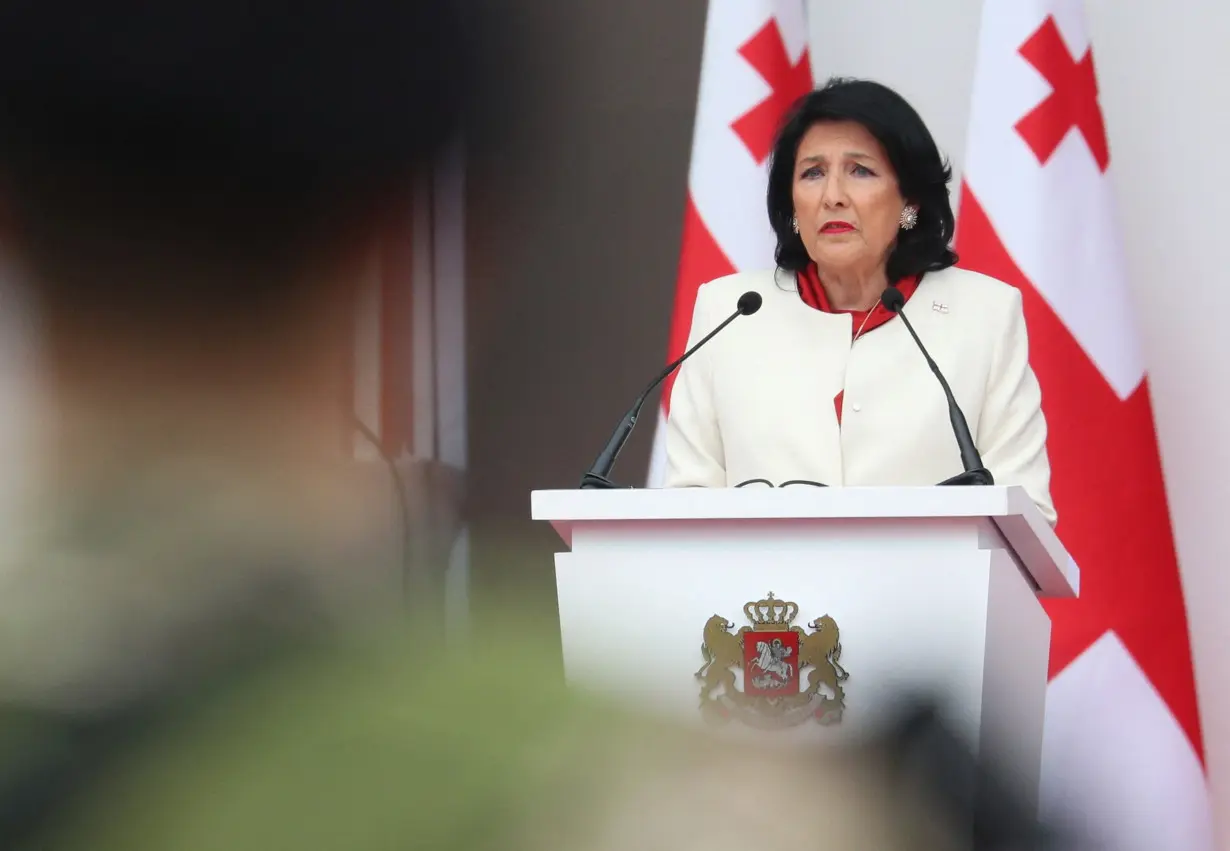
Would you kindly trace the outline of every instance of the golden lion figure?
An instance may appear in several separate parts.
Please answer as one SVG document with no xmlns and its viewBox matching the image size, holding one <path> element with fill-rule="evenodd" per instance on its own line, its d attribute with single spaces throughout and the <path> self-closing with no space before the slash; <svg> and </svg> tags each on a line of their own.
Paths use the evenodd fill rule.
<svg viewBox="0 0 1230 851">
<path fill-rule="evenodd" d="M 807 625 L 815 631 L 809 634 L 799 627 L 791 627 L 800 636 L 799 669 L 811 666 L 808 676 L 808 687 L 804 693 L 810 696 L 818 694 L 822 684 L 828 686 L 835 696 L 823 699 L 826 705 L 834 705 L 838 714 L 844 705 L 844 691 L 840 684 L 848 678 L 848 674 L 839 663 L 841 653 L 840 634 L 836 623 L 830 615 L 825 615 Z"/>
<path fill-rule="evenodd" d="M 702 680 L 701 701 L 711 699 L 718 686 L 722 686 L 726 695 L 734 697 L 736 693 L 734 667 L 743 664 L 742 634 L 747 631 L 746 627 L 735 633 L 729 632 L 736 625 L 715 613 L 705 624 L 701 651 L 704 663 L 694 676 Z"/>
</svg>

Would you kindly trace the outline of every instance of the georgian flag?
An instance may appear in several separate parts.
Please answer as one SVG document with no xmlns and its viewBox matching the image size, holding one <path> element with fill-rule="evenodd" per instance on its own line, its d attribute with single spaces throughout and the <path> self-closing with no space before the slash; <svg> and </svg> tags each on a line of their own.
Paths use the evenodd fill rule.
<svg viewBox="0 0 1230 851">
<path fill-rule="evenodd" d="M 795 99 L 815 88 L 807 48 L 808 35 L 802 0 L 710 0 L 707 14 L 682 243 L 667 361 L 673 361 L 685 351 L 697 289 L 704 282 L 739 271 L 772 267 L 776 241 L 766 214 L 767 164 L 778 122 Z M 650 464 L 649 487 L 660 487 L 665 474 L 665 418 L 673 385 L 673 375 L 664 385 L 658 426 Z"/>
<path fill-rule="evenodd" d="M 987 0 L 983 11 L 956 244 L 962 265 L 1012 283 L 1022 290 L 1033 366 L 1041 383 L 1053 472 L 1052 492 L 1059 516 L 1058 533 L 1082 571 L 1081 597 L 1047 604 L 1053 631 L 1042 771 L 1041 814 L 1068 819 L 1117 851 L 1210 851 L 1214 848 L 1186 615 L 1154 430 L 1144 363 L 1135 333 L 1112 191 L 1112 160 L 1098 100 L 1094 60 L 1080 0 Z"/>
</svg>

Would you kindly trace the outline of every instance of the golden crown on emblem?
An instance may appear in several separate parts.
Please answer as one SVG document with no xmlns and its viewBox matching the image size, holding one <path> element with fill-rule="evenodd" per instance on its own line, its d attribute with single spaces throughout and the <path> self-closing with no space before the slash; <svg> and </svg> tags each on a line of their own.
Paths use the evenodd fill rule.
<svg viewBox="0 0 1230 851">
<path fill-rule="evenodd" d="M 782 631 L 787 630 L 798 612 L 798 606 L 793 602 L 776 599 L 773 593 L 769 592 L 765 598 L 755 602 L 749 602 L 744 606 L 744 610 L 755 631 Z"/>
</svg>

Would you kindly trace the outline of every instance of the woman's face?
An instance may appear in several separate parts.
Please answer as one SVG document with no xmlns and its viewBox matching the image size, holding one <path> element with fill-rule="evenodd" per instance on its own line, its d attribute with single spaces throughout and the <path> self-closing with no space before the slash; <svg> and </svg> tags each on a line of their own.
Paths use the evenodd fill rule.
<svg viewBox="0 0 1230 851">
<path fill-rule="evenodd" d="M 821 274 L 870 274 L 882 268 L 896 239 L 905 202 L 899 190 L 896 176 L 882 147 L 872 134 L 857 122 L 818 122 L 807 131 L 800 142 L 796 156 L 793 187 L 794 209 L 802 242 Z"/>
</svg>

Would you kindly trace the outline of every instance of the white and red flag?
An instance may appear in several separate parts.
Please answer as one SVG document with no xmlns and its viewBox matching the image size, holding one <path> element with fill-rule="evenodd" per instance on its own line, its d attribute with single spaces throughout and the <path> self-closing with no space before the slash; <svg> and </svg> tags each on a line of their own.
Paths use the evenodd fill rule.
<svg viewBox="0 0 1230 851">
<path fill-rule="evenodd" d="M 1082 571 L 1080 600 L 1050 603 L 1053 631 L 1041 788 L 1043 813 L 1077 819 L 1117 851 L 1160 848 L 1211 851 L 1213 843 L 1188 628 L 1151 410 L 1146 372 L 1134 325 L 1112 191 L 1112 161 L 1098 98 L 1097 77 L 1081 0 L 987 0 L 983 12 L 956 243 L 961 265 L 1012 283 L 1022 290 L 1033 366 L 1041 383 L 1060 536 Z"/>
<path fill-rule="evenodd" d="M 667 358 L 671 362 L 685 351 L 697 289 L 705 282 L 737 271 L 770 268 L 774 260 L 775 240 L 766 213 L 767 164 L 778 123 L 793 101 L 815 87 L 807 49 L 808 35 L 803 0 L 710 0 L 707 13 L 680 262 Z M 650 465 L 649 486 L 660 486 L 665 472 L 665 430 L 659 421 Z M 663 386 L 661 414 L 665 418 L 674 376 Z"/>
</svg>

